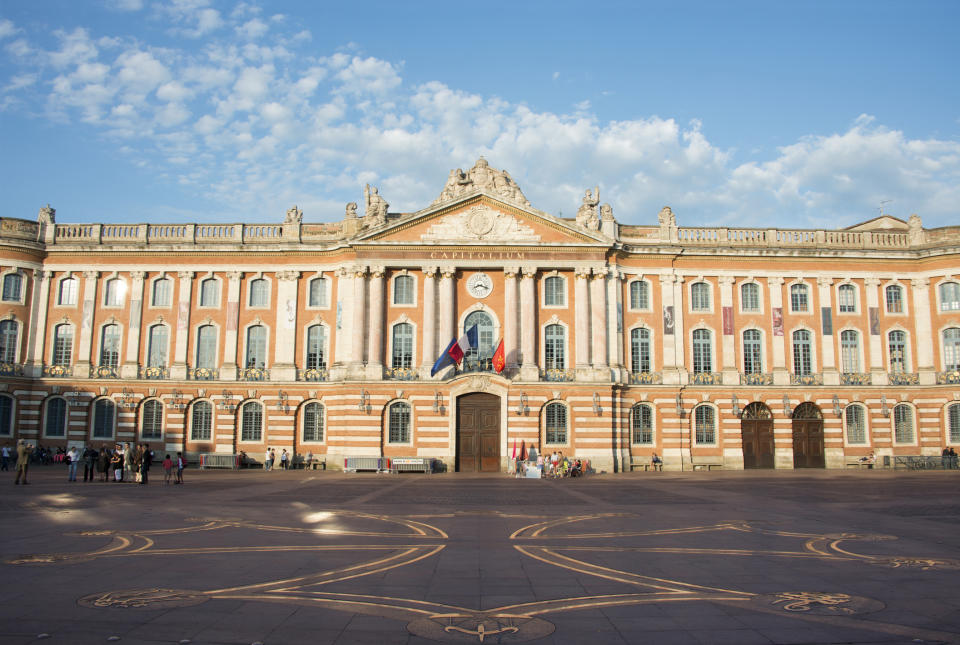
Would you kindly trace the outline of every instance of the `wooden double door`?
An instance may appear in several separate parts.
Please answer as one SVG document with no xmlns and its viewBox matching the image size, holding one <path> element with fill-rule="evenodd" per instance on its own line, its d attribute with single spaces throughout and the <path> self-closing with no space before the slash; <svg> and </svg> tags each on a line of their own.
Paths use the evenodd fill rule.
<svg viewBox="0 0 960 645">
<path fill-rule="evenodd" d="M 456 472 L 500 472 L 500 459 L 501 431 L 500 426 L 501 404 L 500 398 L 494 395 L 482 393 L 475 393 L 459 397 L 457 403 Z"/>
<path fill-rule="evenodd" d="M 804 402 L 794 410 L 792 417 L 792 425 L 794 468 L 825 468 L 823 420 L 821 410 L 814 403 Z"/>
<path fill-rule="evenodd" d="M 775 449 L 772 414 L 767 406 L 758 402 L 753 402 L 745 408 L 741 417 L 741 429 L 744 465 L 744 469 L 771 469 L 775 467 Z"/>
</svg>

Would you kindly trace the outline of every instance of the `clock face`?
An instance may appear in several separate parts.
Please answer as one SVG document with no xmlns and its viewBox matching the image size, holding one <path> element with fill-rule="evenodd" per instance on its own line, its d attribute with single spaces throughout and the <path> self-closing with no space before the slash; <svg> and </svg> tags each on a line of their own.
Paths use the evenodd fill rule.
<svg viewBox="0 0 960 645">
<path fill-rule="evenodd" d="M 475 273 L 468 279 L 467 286 L 468 291 L 474 298 L 483 298 L 490 294 L 493 286 L 491 278 L 486 273 Z"/>
</svg>

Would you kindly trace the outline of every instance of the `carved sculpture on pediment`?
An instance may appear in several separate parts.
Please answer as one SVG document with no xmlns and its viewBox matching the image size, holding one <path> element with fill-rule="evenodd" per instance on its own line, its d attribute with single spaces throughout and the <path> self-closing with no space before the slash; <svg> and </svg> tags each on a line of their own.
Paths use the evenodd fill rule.
<svg viewBox="0 0 960 645">
<path fill-rule="evenodd" d="M 513 216 L 490 208 L 482 204 L 474 206 L 466 211 L 446 215 L 430 227 L 421 237 L 421 241 L 445 241 L 482 240 L 486 242 L 495 241 L 519 241 L 536 242 L 541 240 L 540 236 L 531 228 Z"/>
<path fill-rule="evenodd" d="M 672 210 L 669 206 L 664 206 L 658 214 L 658 219 L 660 227 L 676 227 L 677 225 L 675 216 Z"/>
<path fill-rule="evenodd" d="M 346 204 L 345 211 L 345 219 L 358 219 L 357 210 L 358 206 L 356 202 L 351 202 Z"/>
<path fill-rule="evenodd" d="M 531 205 L 508 172 L 490 167 L 487 161 L 482 156 L 472 168 L 465 172 L 459 168 L 451 170 L 446 183 L 440 195 L 432 204 L 445 202 L 476 190 L 486 190 L 503 198 L 529 206 Z"/>
<path fill-rule="evenodd" d="M 368 226 L 380 226 L 386 222 L 387 212 L 389 205 L 382 196 L 379 195 L 377 188 L 366 184 L 364 191 L 365 207 L 365 217 L 372 218 L 366 221 Z"/>
<path fill-rule="evenodd" d="M 576 217 L 577 224 L 591 230 L 597 230 L 599 227 L 599 221 L 597 213 L 597 207 L 599 203 L 599 186 L 592 190 L 587 189 L 583 198 L 582 203 L 577 212 Z"/>
<path fill-rule="evenodd" d="M 600 208 L 600 212 L 601 220 L 605 222 L 608 221 L 614 221 L 614 218 L 612 206 L 608 203 L 604 203 Z"/>
<path fill-rule="evenodd" d="M 284 222 L 285 224 L 300 223 L 302 220 L 303 212 L 296 204 L 293 207 L 287 210 L 286 215 Z"/>
<path fill-rule="evenodd" d="M 48 204 L 39 210 L 38 217 L 38 221 L 41 225 L 54 224 L 55 222 L 55 209 L 50 206 L 50 204 Z"/>
</svg>

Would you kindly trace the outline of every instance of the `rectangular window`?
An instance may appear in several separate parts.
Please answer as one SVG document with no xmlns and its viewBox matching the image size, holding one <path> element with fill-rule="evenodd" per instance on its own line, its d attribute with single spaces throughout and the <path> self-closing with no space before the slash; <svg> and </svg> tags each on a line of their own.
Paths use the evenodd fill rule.
<svg viewBox="0 0 960 645">
<path fill-rule="evenodd" d="M 649 297 L 649 286 L 647 282 L 643 280 L 637 280 L 630 283 L 630 308 L 633 310 L 646 310 L 650 308 Z"/>
<path fill-rule="evenodd" d="M 219 285 L 217 280 L 213 278 L 209 278 L 201 281 L 201 289 L 200 306 L 205 307 L 215 307 L 219 306 Z"/>
<path fill-rule="evenodd" d="M 172 286 L 172 280 L 168 279 L 159 279 L 153 282 L 153 289 L 152 306 L 159 307 L 169 307 L 171 302 Z"/>
<path fill-rule="evenodd" d="M 150 330 L 150 336 L 148 352 L 148 367 L 165 367 L 167 363 L 168 331 L 167 327 L 160 325 L 154 325 Z"/>
<path fill-rule="evenodd" d="M 866 444 L 866 434 L 864 414 L 862 406 L 856 405 L 851 405 L 846 408 L 845 414 L 847 429 L 847 442 L 850 444 Z"/>
<path fill-rule="evenodd" d="M 894 373 L 903 373 L 907 371 L 906 366 L 906 336 L 904 332 L 900 331 L 893 331 L 888 334 L 890 371 Z"/>
<path fill-rule="evenodd" d="M 647 405 L 638 405 L 634 407 L 632 418 L 632 443 L 640 445 L 651 445 L 653 441 L 652 414 L 652 408 Z"/>
<path fill-rule="evenodd" d="M 651 372 L 650 340 L 650 332 L 645 329 L 635 329 L 631 331 L 631 370 L 635 373 L 647 373 Z"/>
<path fill-rule="evenodd" d="M 211 439 L 212 435 L 212 404 L 202 401 L 195 404 L 193 408 L 191 422 L 191 440 L 206 441 Z"/>
<path fill-rule="evenodd" d="M 860 373 L 859 348 L 859 337 L 856 332 L 847 330 L 841 334 L 841 368 L 843 373 Z"/>
<path fill-rule="evenodd" d="M 323 441 L 323 407 L 317 403 L 310 403 L 305 407 L 304 416 L 303 440 L 306 442 L 318 442 Z"/>
<path fill-rule="evenodd" d="M 838 289 L 838 307 L 839 313 L 856 313 L 856 288 L 851 285 L 841 285 Z"/>
<path fill-rule="evenodd" d="M 904 312 L 903 303 L 903 296 L 902 289 L 898 286 L 892 285 L 887 287 L 885 291 L 886 309 L 888 313 L 895 313 L 899 314 Z"/>
<path fill-rule="evenodd" d="M 395 278 L 394 283 L 394 305 L 413 305 L 415 301 L 414 287 L 416 282 L 412 276 L 402 275 Z"/>
<path fill-rule="evenodd" d="M 58 305 L 67 306 L 75 305 L 77 300 L 78 280 L 71 278 L 65 278 L 59 283 L 58 300 Z"/>
<path fill-rule="evenodd" d="M 328 298 L 327 281 L 322 277 L 311 280 L 309 288 L 309 297 L 308 302 L 310 307 L 325 307 L 329 305 Z"/>
<path fill-rule="evenodd" d="M 760 312 L 759 285 L 752 283 L 746 283 L 741 286 L 741 309 L 745 312 Z"/>
<path fill-rule="evenodd" d="M 710 311 L 711 307 L 710 290 L 710 285 L 704 282 L 701 282 L 691 285 L 691 309 L 694 311 Z"/>
<path fill-rule="evenodd" d="M 791 310 L 794 312 L 808 312 L 809 310 L 808 294 L 806 285 L 796 284 L 791 286 L 790 290 L 791 304 Z"/>
<path fill-rule="evenodd" d="M 710 406 L 704 405 L 700 405 L 695 410 L 695 431 L 697 444 L 714 444 L 716 441 L 716 436 L 714 410 Z"/>
<path fill-rule="evenodd" d="M 565 306 L 565 279 L 558 276 L 550 276 L 545 279 L 544 284 L 544 302 L 545 306 Z"/>
<path fill-rule="evenodd" d="M 4 276 L 2 290 L 2 300 L 5 302 L 19 302 L 21 297 L 22 281 L 21 275 L 16 273 L 11 273 Z"/>
<path fill-rule="evenodd" d="M 549 404 L 546 410 L 545 417 L 545 439 L 547 444 L 565 444 L 567 440 L 567 415 L 565 406 L 559 403 Z"/>
</svg>

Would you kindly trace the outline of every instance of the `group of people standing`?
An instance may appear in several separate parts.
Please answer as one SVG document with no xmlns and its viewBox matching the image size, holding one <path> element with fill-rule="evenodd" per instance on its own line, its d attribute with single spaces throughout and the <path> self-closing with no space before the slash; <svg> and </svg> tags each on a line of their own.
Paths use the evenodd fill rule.
<svg viewBox="0 0 960 645">
<path fill-rule="evenodd" d="M 264 469 L 267 471 L 271 471 L 276 463 L 277 458 L 274 449 L 267 447 L 264 458 Z M 283 470 L 287 470 L 290 466 L 290 457 L 286 449 L 283 448 L 280 457 L 280 468 Z"/>
<path fill-rule="evenodd" d="M 81 447 L 71 446 L 66 452 L 62 462 L 68 466 L 68 481 L 73 482 L 77 481 L 78 470 L 83 464 L 83 482 L 92 482 L 96 480 L 118 482 L 130 481 L 147 486 L 149 479 L 149 472 L 155 458 L 155 454 L 148 444 L 117 443 L 112 447 L 105 444 L 98 449 L 92 444 Z M 27 472 L 35 446 L 21 439 L 17 444 L 16 454 L 17 460 L 15 485 L 27 484 Z M 186 461 L 181 452 L 177 452 L 175 461 L 168 453 L 162 464 L 165 472 L 165 483 L 170 483 L 175 468 L 175 484 L 183 484 L 183 471 L 186 466 Z M 3 446 L 3 463 L 0 467 L 5 470 L 10 456 L 8 446 Z"/>
</svg>

